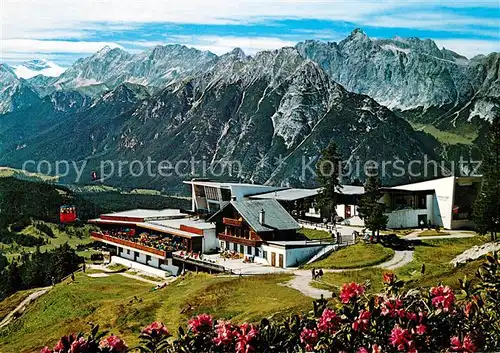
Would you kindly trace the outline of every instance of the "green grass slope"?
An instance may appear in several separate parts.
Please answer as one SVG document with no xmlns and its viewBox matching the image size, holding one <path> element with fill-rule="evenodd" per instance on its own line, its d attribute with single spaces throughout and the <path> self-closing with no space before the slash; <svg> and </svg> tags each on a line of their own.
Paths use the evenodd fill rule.
<svg viewBox="0 0 500 353">
<path fill-rule="evenodd" d="M 101 327 L 123 337 L 131 347 L 137 343 L 137 336 L 143 327 L 155 320 L 163 321 L 172 333 L 176 334 L 179 324 L 186 324 L 189 318 L 199 313 L 211 313 L 217 318 L 231 319 L 237 322 L 259 322 L 263 317 L 284 316 L 293 313 L 305 312 L 312 308 L 312 301 L 298 292 L 279 284 L 289 280 L 291 275 L 275 275 L 238 278 L 216 277 L 205 274 L 189 274 L 184 281 L 178 281 L 159 291 L 151 291 L 152 285 L 116 274 L 101 278 L 91 278 L 83 274 L 78 274 L 74 284 L 62 283 L 37 300 L 20 319 L 0 331 L 0 353 L 21 353 L 36 352 L 46 344 L 54 344 L 62 335 L 88 329 L 88 322 L 98 323 Z M 0 303 L 1 312 L 3 303 Z"/>
</svg>

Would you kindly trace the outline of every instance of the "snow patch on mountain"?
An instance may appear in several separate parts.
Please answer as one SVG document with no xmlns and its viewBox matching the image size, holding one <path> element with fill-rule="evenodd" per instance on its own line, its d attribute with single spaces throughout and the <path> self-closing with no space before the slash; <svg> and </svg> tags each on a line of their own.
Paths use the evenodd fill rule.
<svg viewBox="0 0 500 353">
<path fill-rule="evenodd" d="M 403 48 L 390 44 L 381 45 L 382 49 L 391 51 L 396 55 L 400 54 L 398 53 L 403 53 L 408 54 L 412 51 L 411 50 L 407 48 Z"/>
<path fill-rule="evenodd" d="M 474 117 L 478 117 L 483 120 L 485 120 L 491 123 L 496 111 L 498 111 L 498 107 L 495 103 L 483 100 L 479 100 L 474 103 L 473 109 L 470 113 L 469 117 L 467 121 L 470 122 Z"/>
<path fill-rule="evenodd" d="M 64 73 L 66 69 L 62 67 L 51 61 L 40 59 L 36 60 L 28 61 L 14 67 L 14 71 L 17 77 L 27 79 L 34 77 L 38 75 L 42 75 L 48 77 L 57 77 Z"/>
</svg>

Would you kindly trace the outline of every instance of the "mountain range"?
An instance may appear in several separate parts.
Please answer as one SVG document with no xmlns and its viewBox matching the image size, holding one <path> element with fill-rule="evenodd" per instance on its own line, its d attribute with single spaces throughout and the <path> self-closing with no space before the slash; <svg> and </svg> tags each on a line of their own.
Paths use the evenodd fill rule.
<svg viewBox="0 0 500 353">
<path fill-rule="evenodd" d="M 499 52 L 468 59 L 447 49 L 439 49 L 433 41 L 414 38 L 372 39 L 357 29 L 339 43 L 307 41 L 272 51 L 264 51 L 248 57 L 240 48 L 221 56 L 179 45 L 158 46 L 136 55 L 117 48 L 104 48 L 92 56 L 81 59 L 57 77 L 39 75 L 26 79 L 17 77 L 14 70 L 6 64 L 0 65 L 0 150 L 0 163 L 18 167 L 26 160 L 69 160 L 87 164 L 82 182 L 89 181 L 91 169 L 106 173 L 98 168 L 102 160 L 168 160 L 173 163 L 193 158 L 215 168 L 222 162 L 240 161 L 242 170 L 239 176 L 226 170 L 222 178 L 283 185 L 314 185 L 314 177 L 303 174 L 303 164 L 315 159 L 331 140 L 336 142 L 344 158 L 349 161 L 422 160 L 426 154 L 429 159 L 452 161 L 460 155 L 478 156 L 481 140 L 493 116 L 500 113 Z M 183 166 L 181 176 L 134 177 L 129 170 L 105 182 L 123 185 L 174 190 L 181 179 L 192 177 L 189 167 Z M 443 140 L 439 134 L 428 134 L 428 127 L 449 135 L 466 133 L 474 137 L 468 142 Z M 408 177 L 386 177 L 387 184 L 408 181 Z"/>
</svg>

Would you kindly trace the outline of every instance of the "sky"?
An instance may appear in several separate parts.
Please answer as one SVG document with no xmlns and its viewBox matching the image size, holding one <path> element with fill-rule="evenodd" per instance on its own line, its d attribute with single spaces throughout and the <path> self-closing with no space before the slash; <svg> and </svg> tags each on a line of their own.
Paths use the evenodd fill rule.
<svg viewBox="0 0 500 353">
<path fill-rule="evenodd" d="M 78 58 L 88 56 L 105 46 L 119 47 L 131 52 L 138 52 L 153 46 L 177 43 L 222 54 L 238 46 L 248 54 L 254 54 L 258 51 L 294 45 L 300 41 L 310 39 L 329 41 L 340 41 L 356 28 L 361 28 L 371 38 L 411 37 L 432 38 L 440 47 L 445 47 L 468 57 L 500 51 L 500 0 L 377 0 L 333 0 L 327 1 L 305 0 L 76 0 L 0 0 L 0 62 L 14 64 L 33 59 L 49 59 L 63 66 L 69 66 Z"/>
</svg>

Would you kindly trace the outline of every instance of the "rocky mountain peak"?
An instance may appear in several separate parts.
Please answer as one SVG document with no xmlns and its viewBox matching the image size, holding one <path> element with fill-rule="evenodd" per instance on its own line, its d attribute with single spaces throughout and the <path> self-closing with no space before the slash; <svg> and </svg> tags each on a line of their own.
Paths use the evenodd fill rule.
<svg viewBox="0 0 500 353">
<path fill-rule="evenodd" d="M 13 70 L 10 66 L 6 64 L 0 63 L 0 74 L 4 77 L 13 77 L 15 78 L 16 76 Z"/>
<path fill-rule="evenodd" d="M 353 30 L 348 37 L 349 40 L 365 40 L 369 39 L 365 32 L 361 29 L 359 28 L 357 28 Z"/>
</svg>

